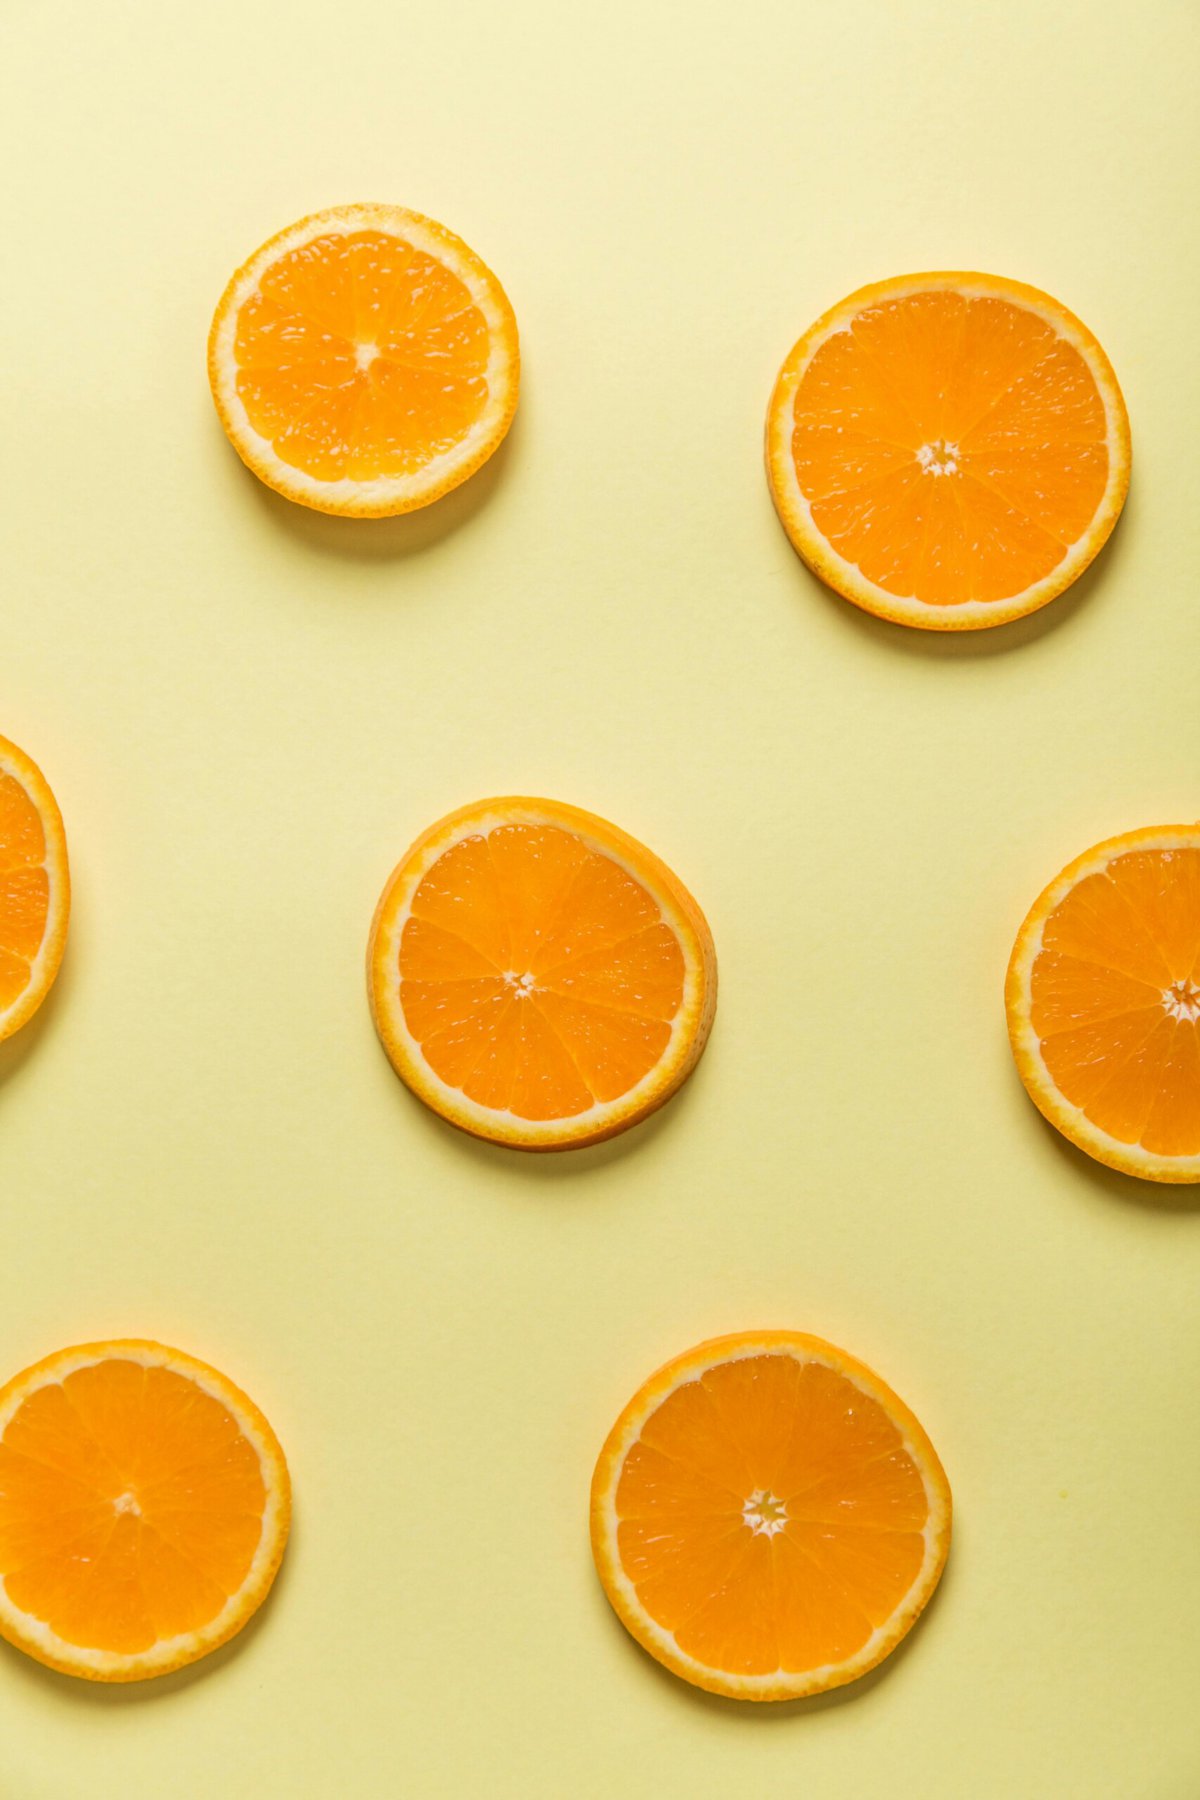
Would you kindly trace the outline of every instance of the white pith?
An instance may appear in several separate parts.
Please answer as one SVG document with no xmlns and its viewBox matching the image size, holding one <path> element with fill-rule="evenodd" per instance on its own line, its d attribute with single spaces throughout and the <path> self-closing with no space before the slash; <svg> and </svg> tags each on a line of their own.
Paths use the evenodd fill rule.
<svg viewBox="0 0 1200 1800">
<path fill-rule="evenodd" d="M 1104 1164 L 1144 1178 L 1182 1182 L 1200 1181 L 1200 1155 L 1170 1157 L 1144 1150 L 1141 1145 L 1116 1138 L 1093 1123 L 1086 1113 L 1063 1095 L 1046 1064 L 1039 1039 L 1032 1022 L 1032 971 L 1044 945 L 1045 924 L 1070 891 L 1087 877 L 1104 873 L 1113 860 L 1134 852 L 1200 848 L 1200 827 L 1155 827 L 1103 841 L 1067 867 L 1040 896 L 1019 932 L 1008 974 L 1010 1038 L 1018 1068 L 1035 1101 L 1051 1123 Z M 1181 1016 L 1172 1003 L 1171 990 L 1164 990 L 1161 1003 L 1170 1016 Z"/>
<path fill-rule="evenodd" d="M 459 239 L 436 223 L 394 206 L 356 206 L 334 209 L 309 217 L 261 248 L 240 273 L 213 340 L 212 360 L 218 400 L 229 430 L 252 468 L 269 476 L 272 485 L 330 509 L 385 510 L 390 503 L 442 490 L 460 468 L 480 462 L 498 442 L 514 409 L 514 361 L 504 335 L 512 317 L 490 272 L 466 255 Z M 489 396 L 481 413 L 460 441 L 410 474 L 364 481 L 344 477 L 332 481 L 320 480 L 280 458 L 271 441 L 255 429 L 237 390 L 236 334 L 240 311 L 257 287 L 266 268 L 318 237 L 349 234 L 366 230 L 392 236 L 440 262 L 460 280 L 487 322 L 490 354 L 483 374 Z M 356 353 L 359 368 L 367 368 L 378 352 L 377 346 L 362 344 Z"/>
<path fill-rule="evenodd" d="M 12 1382 L 0 1403 L 0 1442 L 16 1412 L 37 1390 L 61 1382 L 75 1371 L 109 1360 L 131 1361 L 146 1367 L 165 1367 L 191 1380 L 230 1413 L 257 1455 L 266 1495 L 258 1546 L 242 1584 L 213 1618 L 192 1632 L 179 1634 L 133 1655 L 84 1647 L 60 1637 L 46 1622 L 14 1605 L 8 1595 L 4 1579 L 0 1574 L 0 1618 L 9 1637 L 53 1665 L 70 1667 L 96 1675 L 148 1676 L 194 1659 L 225 1639 L 245 1607 L 247 1597 L 266 1591 L 280 1556 L 280 1524 L 286 1522 L 289 1500 L 287 1477 L 278 1453 L 243 1404 L 235 1388 L 207 1366 L 164 1346 L 133 1340 L 123 1340 L 65 1351 Z M 114 1512 L 141 1513 L 133 1494 L 124 1494 L 114 1504 Z"/>
<path fill-rule="evenodd" d="M 1163 990 L 1161 998 L 1164 1009 L 1170 1017 L 1178 1021 L 1195 1022 L 1200 1015 L 1200 987 L 1189 978 L 1174 983 L 1168 988 Z"/>
<path fill-rule="evenodd" d="M 771 1490 L 759 1488 L 753 1491 L 743 1503 L 742 1516 L 744 1522 L 754 1535 L 774 1536 L 783 1531 L 788 1521 L 788 1515 L 785 1502 Z"/>
<path fill-rule="evenodd" d="M 959 472 L 958 458 L 962 455 L 958 444 L 945 439 L 936 439 L 920 446 L 916 453 L 917 460 L 925 474 L 934 477 L 953 475 Z"/>
<path fill-rule="evenodd" d="M 924 1481 L 929 1451 L 911 1436 L 897 1410 L 896 1398 L 860 1365 L 848 1366 L 848 1360 L 823 1355 L 815 1345 L 800 1347 L 769 1333 L 760 1340 L 746 1340 L 734 1351 L 715 1343 L 711 1356 L 703 1360 L 677 1359 L 645 1391 L 603 1453 L 604 1480 L 593 1492 L 593 1519 L 600 1517 L 598 1554 L 603 1560 L 603 1573 L 620 1600 L 617 1610 L 627 1625 L 636 1620 L 637 1632 L 669 1668 L 711 1690 L 748 1698 L 786 1699 L 844 1684 L 873 1666 L 920 1612 L 932 1592 L 948 1547 L 950 1511 L 941 1494 Z M 756 1675 L 735 1674 L 706 1663 L 682 1649 L 673 1633 L 653 1619 L 644 1607 L 620 1559 L 616 1497 L 625 1461 L 647 1422 L 676 1388 L 700 1379 L 710 1369 L 746 1358 L 789 1354 L 799 1363 L 816 1362 L 844 1377 L 883 1408 L 901 1433 L 901 1445 L 922 1477 L 929 1510 L 922 1534 L 924 1549 L 921 1567 L 904 1599 L 853 1656 L 843 1661 L 800 1670 L 783 1667 Z M 679 1361 L 687 1366 L 677 1373 Z"/>
<path fill-rule="evenodd" d="M 695 1026 L 705 1004 L 705 970 L 693 927 L 649 869 L 632 861 L 618 845 L 580 823 L 534 805 L 497 810 L 485 807 L 452 821 L 428 841 L 405 868 L 397 886 L 391 890 L 379 919 L 372 960 L 372 992 L 384 1028 L 385 1044 L 418 1076 L 411 1085 L 432 1089 L 445 1116 L 485 1135 L 524 1145 L 565 1145 L 639 1113 L 649 1096 L 656 1096 L 691 1051 Z M 573 834 L 589 849 L 613 861 L 649 893 L 679 943 L 684 962 L 683 992 L 661 1057 L 633 1087 L 613 1101 L 598 1101 L 583 1111 L 555 1119 L 530 1120 L 512 1110 L 484 1107 L 435 1073 L 409 1029 L 400 997 L 399 966 L 401 940 L 417 889 L 432 866 L 459 842 L 513 824 L 545 825 Z M 519 996 L 535 991 L 532 971 L 506 971 L 505 978 Z"/>
<path fill-rule="evenodd" d="M 44 930 L 37 953 L 29 965 L 29 979 L 25 987 L 7 1007 L 0 1007 L 0 1038 L 14 1021 L 24 1022 L 31 997 L 40 993 L 48 977 L 52 980 L 61 959 L 69 902 L 69 878 L 65 840 L 62 836 L 62 822 L 54 796 L 37 767 L 13 745 L 12 752 L 0 740 L 0 772 L 13 778 L 26 792 L 40 817 L 45 841 L 45 855 L 41 864 L 29 866 L 45 868 L 49 882 L 48 908 Z"/>
<path fill-rule="evenodd" d="M 777 381 L 768 414 L 767 461 L 771 483 L 782 517 L 799 535 L 815 569 L 848 597 L 887 619 L 928 628 L 952 630 L 999 623 L 1028 614 L 1063 591 L 1090 560 L 1119 515 L 1128 480 L 1129 456 L 1124 404 L 1108 363 L 1087 331 L 1033 288 L 993 280 L 980 273 L 915 274 L 909 282 L 879 284 L 851 295 L 816 324 L 791 352 Z M 837 551 L 814 523 L 812 505 L 801 489 L 791 448 L 795 394 L 816 352 L 832 335 L 849 329 L 855 317 L 872 305 L 938 290 L 951 290 L 968 298 L 994 298 L 1026 307 L 1081 354 L 1095 382 L 1105 411 L 1108 473 L 1104 495 L 1087 529 L 1052 570 L 1022 592 L 992 600 L 936 604 L 893 593 L 872 580 Z M 929 444 L 916 453 L 926 474 L 957 474 L 958 446 Z"/>
</svg>

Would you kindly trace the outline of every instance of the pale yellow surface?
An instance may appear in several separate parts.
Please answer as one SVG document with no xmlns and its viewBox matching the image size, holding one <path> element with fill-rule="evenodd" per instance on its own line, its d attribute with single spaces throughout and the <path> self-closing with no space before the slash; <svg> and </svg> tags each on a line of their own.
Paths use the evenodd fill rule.
<svg viewBox="0 0 1200 1800">
<path fill-rule="evenodd" d="M 296 1529 L 277 1593 L 243 1640 L 185 1677 L 100 1693 L 0 1653 L 0 1792 L 6 1800 L 392 1800 L 723 1800 L 731 1794 L 827 1800 L 1196 1800 L 1200 1190 L 1161 1191 L 1095 1168 L 1042 1125 L 1011 1068 L 1000 997 L 1008 949 L 1028 902 L 1066 860 L 1105 834 L 1199 813 L 1196 107 L 1200 20 L 1192 0 L 797 0 L 682 6 L 209 0 L 194 6 L 5 4 L 0 82 L 4 220 L 0 729 L 41 761 L 66 814 L 77 889 L 65 970 L 44 1016 L 0 1052 L 0 1188 L 5 1226 L 0 1374 L 74 1339 L 156 1334 L 220 1365 L 265 1407 L 292 1460 Z M 628 1642 L 593 1579 L 585 1523 L 591 1463 L 619 1407 L 660 1360 L 709 1334 L 762 1325 L 818 1331 L 871 1362 L 919 1413 L 945 1460 L 959 1509 L 949 1571 L 928 1618 L 890 1667 L 832 1701 L 764 1712 L 696 1696 Z M 1132 500 L 1108 553 L 1072 594 L 1018 627 L 947 642 L 869 621 L 808 577 L 772 515 L 761 465 L 761 421 L 777 364 L 817 313 L 866 280 L 938 265 L 992 269 L 1049 288 L 1100 335 L 1125 387 L 1135 438 Z M 721 957 L 722 1003 L 696 1080 L 658 1121 L 609 1147 L 540 1162 L 468 1142 L 426 1115 L 394 1078 L 369 1024 L 361 962 L 373 901 L 412 835 L 458 803 L 503 790 L 552 794 L 609 816 L 669 859 L 707 908 Z M 228 272 L 267 235 L 310 209 L 359 198 L 401 202 L 442 218 L 497 268 L 523 327 L 525 395 L 508 448 L 461 493 L 411 520 L 355 525 L 302 513 L 257 485 L 221 436 L 204 380 L 205 331 Z"/>
</svg>

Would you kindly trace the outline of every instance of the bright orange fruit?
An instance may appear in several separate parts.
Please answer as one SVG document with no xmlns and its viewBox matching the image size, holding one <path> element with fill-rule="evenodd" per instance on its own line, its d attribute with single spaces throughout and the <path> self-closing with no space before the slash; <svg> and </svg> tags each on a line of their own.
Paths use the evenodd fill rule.
<svg viewBox="0 0 1200 1800">
<path fill-rule="evenodd" d="M 70 903 L 70 886 L 66 841 L 61 814 L 48 784 L 31 758 L 7 740 L 0 737 L 0 1041 L 8 1037 L 32 1017 L 48 993 L 58 972 L 66 942 Z"/>
<path fill-rule="evenodd" d="M 283 1555 L 290 1520 L 290 1486 L 283 1452 L 263 1415 L 231 1381 L 204 1363 L 176 1350 L 143 1340 L 116 1340 L 62 1350 L 27 1369 L 0 1389 L 0 1634 L 50 1668 L 96 1681 L 127 1682 L 165 1674 L 206 1654 L 241 1630 L 266 1597 Z"/>
<path fill-rule="evenodd" d="M 716 1002 L 716 962 L 712 938 L 700 908 L 670 869 L 635 839 L 590 813 L 545 799 L 503 798 L 480 802 L 445 817 L 418 839 L 392 873 L 375 913 L 368 950 L 368 984 L 374 1022 L 395 1069 L 418 1096 L 450 1122 L 479 1137 L 529 1150 L 565 1149 L 599 1141 L 642 1120 L 673 1095 L 694 1067 L 708 1037 Z"/>
<path fill-rule="evenodd" d="M 431 219 L 397 206 L 362 204 L 315 213 L 276 235 L 235 271 L 216 310 L 209 339 L 209 377 L 221 421 L 239 455 L 264 482 L 290 499 L 320 511 L 357 516 L 393 515 L 426 505 L 464 481 L 492 455 L 508 431 L 518 401 L 519 355 L 515 316 L 499 281 L 462 239 Z"/>
<path fill-rule="evenodd" d="M 890 1389 L 859 1361 L 818 1338 L 791 1331 L 766 1331 L 712 1339 L 668 1363 L 641 1388 L 618 1418 L 597 1462 L 591 1492 L 591 1537 L 600 1581 L 623 1623 L 642 1646 L 677 1675 L 715 1693 L 749 1700 L 781 1700 L 812 1694 L 852 1681 L 886 1657 L 908 1632 L 939 1581 L 949 1548 L 952 1498 L 943 1469 L 920 1423 Z"/>
<path fill-rule="evenodd" d="M 1018 933 L 1007 975 L 1006 1004 L 1011 1044 L 1023 1083 L 1044 1116 L 1085 1152 L 1116 1169 L 1162 1182 L 1200 1182 L 1200 825 L 1145 828 L 1104 841 L 1071 863 L 1038 898 Z"/>
<path fill-rule="evenodd" d="M 816 574 L 845 597 L 885 619 L 929 629 L 971 629 L 1004 623 L 1044 606 L 1076 579 L 1108 539 L 1124 502 L 1129 479 L 1130 439 L 1125 405 L 1110 363 L 1092 333 L 1058 301 L 1026 284 L 974 272 L 901 276 L 860 290 L 823 315 L 797 343 L 781 369 L 767 413 L 766 454 L 770 492 L 791 542 Z"/>
</svg>

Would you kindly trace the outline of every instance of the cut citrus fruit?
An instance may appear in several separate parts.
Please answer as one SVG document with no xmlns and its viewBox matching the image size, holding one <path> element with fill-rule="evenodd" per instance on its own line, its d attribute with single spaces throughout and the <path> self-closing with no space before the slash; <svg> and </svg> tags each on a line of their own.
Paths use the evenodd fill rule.
<svg viewBox="0 0 1200 1800">
<path fill-rule="evenodd" d="M 38 1660 L 62 1672 L 102 1682 L 127 1682 L 165 1674 L 205 1655 L 240 1631 L 267 1596 L 282 1557 L 290 1523 L 290 1485 L 283 1453 L 264 1416 L 232 1382 L 200 1360 L 153 1342 L 117 1340 L 65 1349 L 38 1362 L 0 1388 L 0 1634 Z"/>
<path fill-rule="evenodd" d="M 549 800 L 500 797 L 449 814 L 419 838 L 395 869 L 376 908 L 368 950 L 368 984 L 375 1026 L 397 1072 L 415 1093 L 446 1120 L 477 1136 L 528 1150 L 564 1149 L 596 1142 L 639 1122 L 673 1095 L 695 1066 L 709 1034 L 716 1001 L 716 960 L 711 935 L 698 905 L 668 867 L 632 837 L 587 812 Z"/>
<path fill-rule="evenodd" d="M 231 278 L 214 316 L 209 343 L 209 376 L 218 412 L 238 455 L 266 484 L 290 499 L 324 512 L 356 516 L 389 516 L 429 504 L 463 482 L 494 453 L 509 429 L 518 398 L 519 356 L 515 316 L 499 281 L 466 244 L 439 223 L 398 206 L 360 204 L 312 214 L 268 240 Z"/>
<path fill-rule="evenodd" d="M 971 629 L 1004 623 L 1045 606 L 1081 574 L 1110 535 L 1126 497 L 1130 462 L 1129 420 L 1113 370 L 1093 334 L 1058 301 L 1025 284 L 975 272 L 906 275 L 861 289 L 827 312 L 795 345 L 776 380 L 767 418 L 766 457 L 772 497 L 791 542 L 816 574 L 844 597 L 885 619 L 928 629 Z"/>
<path fill-rule="evenodd" d="M 952 1500 L 944 1471 L 920 1423 L 890 1389 L 859 1361 L 816 1337 L 792 1331 L 767 1331 L 715 1338 L 671 1361 L 640 1389 L 618 1419 L 601 1452 L 591 1487 L 591 1537 L 598 1573 L 612 1606 L 635 1639 L 667 1668 L 697 1686 L 737 1699 L 784 1700 L 816 1693 L 851 1681 L 879 1663 L 905 1637 L 937 1586 L 949 1548 Z"/>
<path fill-rule="evenodd" d="M 1077 1146 L 1115 1169 L 1161 1182 L 1200 1182 L 1200 825 L 1145 828 L 1107 840 L 1073 861 L 1040 895 L 1019 931 L 1007 973 L 1006 1006 L 1013 1053 L 1026 1090 L 1044 1116 Z"/>
<path fill-rule="evenodd" d="M 70 901 L 67 849 L 62 819 L 55 798 L 37 766 L 15 745 L 0 737 L 0 1042 L 30 1020 L 48 993 L 58 972 L 66 941 Z"/>
</svg>

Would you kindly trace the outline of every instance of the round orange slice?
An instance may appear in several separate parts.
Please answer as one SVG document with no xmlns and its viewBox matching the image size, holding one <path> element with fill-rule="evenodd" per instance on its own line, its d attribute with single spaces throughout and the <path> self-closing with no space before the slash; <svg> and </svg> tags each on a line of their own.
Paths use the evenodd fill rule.
<svg viewBox="0 0 1200 1800">
<path fill-rule="evenodd" d="M 886 619 L 927 629 L 962 630 L 1002 624 L 1043 607 L 1078 577 L 1105 543 L 1122 509 L 1129 481 L 1130 435 L 1124 400 L 1107 357 L 1088 329 L 1056 299 L 1025 284 L 977 272 L 907 275 L 862 288 L 822 316 L 791 350 L 775 385 L 767 418 L 766 461 L 773 502 L 795 548 L 819 577 L 853 603 Z"/>
<path fill-rule="evenodd" d="M 517 402 L 519 375 L 518 335 L 513 311 L 497 278 L 459 237 L 431 219 L 398 206 L 360 204 L 312 214 L 271 238 L 234 273 L 216 310 L 209 339 L 209 375 L 217 410 L 237 453 L 262 481 L 290 499 L 323 512 L 366 517 L 398 514 L 429 504 L 460 484 L 494 453 L 509 429 Z"/>
<path fill-rule="evenodd" d="M 61 1350 L 28 1368 L 0 1389 L 0 1634 L 38 1660 L 64 1673 L 102 1682 L 127 1682 L 166 1674 L 208 1653 L 241 1630 L 269 1592 L 284 1551 L 290 1519 L 290 1486 L 284 1455 L 265 1417 L 233 1383 L 210 1366 L 177 1350 L 143 1340 L 115 1340 Z"/>
<path fill-rule="evenodd" d="M 46 780 L 31 759 L 7 739 L 0 738 L 0 1042 L 14 1033 L 34 1015 L 54 983 L 65 948 L 70 905 L 70 887 L 66 841 L 61 813 Z"/>
<path fill-rule="evenodd" d="M 597 816 L 551 800 L 500 797 L 455 811 L 422 835 L 397 865 L 376 908 L 368 949 L 368 985 L 375 1026 L 397 1073 L 420 1098 L 449 1122 L 479 1137 L 528 1150 L 557 1150 L 594 1143 L 638 1123 L 672 1096 L 694 1068 L 708 1037 L 716 1002 L 716 963 L 712 938 L 701 910 L 674 874 L 642 844 Z"/>
<path fill-rule="evenodd" d="M 1040 895 L 1020 929 L 1007 972 L 1006 1004 L 1011 1044 L 1021 1078 L 1036 1106 L 1059 1131 L 1095 1159 L 1127 1173 L 1162 1182 L 1200 1182 L 1200 825 L 1145 828 L 1107 840 L 1073 861 Z"/>
<path fill-rule="evenodd" d="M 708 1691 L 745 1700 L 785 1700 L 818 1693 L 856 1679 L 897 1648 L 932 1595 L 946 1561 L 951 1531 L 951 1495 L 944 1471 L 920 1423 L 884 1382 L 856 1359 L 816 1337 L 792 1331 L 767 1331 L 716 1338 L 674 1359 L 644 1384 L 619 1417 L 601 1452 L 591 1487 L 591 1537 L 598 1575 L 615 1610 L 635 1640 L 675 1674 Z"/>
</svg>

